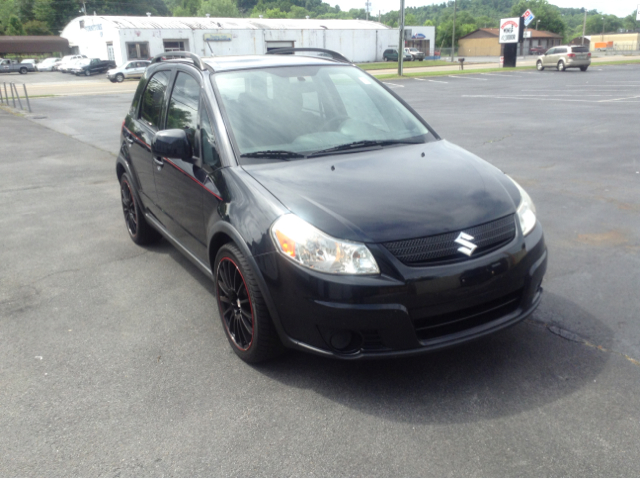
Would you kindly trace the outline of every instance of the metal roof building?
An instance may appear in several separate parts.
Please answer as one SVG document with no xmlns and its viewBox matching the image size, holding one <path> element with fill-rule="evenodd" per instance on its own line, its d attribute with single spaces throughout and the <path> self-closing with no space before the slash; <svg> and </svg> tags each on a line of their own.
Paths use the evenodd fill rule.
<svg viewBox="0 0 640 479">
<path fill-rule="evenodd" d="M 102 16 L 82 16 L 71 21 L 60 35 L 67 39 L 73 51 L 87 56 L 113 60 L 119 64 L 136 59 L 145 59 L 166 51 L 184 50 L 206 56 L 262 54 L 271 49 L 287 47 L 311 47 L 331 49 L 341 53 L 351 60 L 359 62 L 381 60 L 384 49 L 398 46 L 398 31 L 376 22 L 361 20 L 278 19 L 242 18 L 158 17 Z"/>
<path fill-rule="evenodd" d="M 57 53 L 66 54 L 69 50 L 69 43 L 66 39 L 56 36 L 0 36 L 0 56 L 8 53 L 17 54 L 32 54 Z"/>
</svg>

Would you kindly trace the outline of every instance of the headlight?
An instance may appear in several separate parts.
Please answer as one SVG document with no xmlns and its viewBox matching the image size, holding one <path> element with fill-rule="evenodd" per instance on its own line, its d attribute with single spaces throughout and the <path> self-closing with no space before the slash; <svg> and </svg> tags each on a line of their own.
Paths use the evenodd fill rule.
<svg viewBox="0 0 640 479">
<path fill-rule="evenodd" d="M 521 199 L 517 211 L 518 216 L 523 234 L 525 236 L 532 231 L 536 222 L 536 209 L 530 197 L 527 193 L 516 181 L 509 177 L 518 189 L 521 195 Z"/>
<path fill-rule="evenodd" d="M 322 232 L 316 228 L 293 214 L 286 214 L 277 219 L 271 227 L 271 233 L 275 243 L 280 252 L 302 266 L 315 270 L 328 273 L 348 275 L 371 274 L 379 274 L 379 268 L 372 254 L 364 244 L 336 239 Z"/>
</svg>

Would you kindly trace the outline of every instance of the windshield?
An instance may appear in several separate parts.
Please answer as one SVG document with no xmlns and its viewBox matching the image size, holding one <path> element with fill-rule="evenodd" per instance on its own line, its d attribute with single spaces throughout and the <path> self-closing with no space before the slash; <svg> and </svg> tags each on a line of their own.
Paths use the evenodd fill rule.
<svg viewBox="0 0 640 479">
<path fill-rule="evenodd" d="M 412 143 L 427 141 L 429 130 L 423 123 L 387 91 L 359 69 L 348 66 L 295 66 L 237 71 L 211 75 L 222 101 L 227 119 L 240 154 L 257 157 L 256 153 L 274 152 L 276 158 L 299 158 L 328 149 L 349 145 L 348 151 L 354 151 L 353 146 L 371 147 L 374 141 L 380 147 L 403 142 Z"/>
</svg>

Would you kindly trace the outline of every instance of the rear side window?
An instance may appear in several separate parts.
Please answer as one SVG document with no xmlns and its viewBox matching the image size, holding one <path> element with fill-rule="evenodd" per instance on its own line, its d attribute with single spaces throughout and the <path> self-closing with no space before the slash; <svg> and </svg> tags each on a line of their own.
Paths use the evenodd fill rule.
<svg viewBox="0 0 640 479">
<path fill-rule="evenodd" d="M 142 102 L 140 114 L 140 118 L 147 124 L 153 128 L 158 129 L 160 124 L 164 102 L 165 94 L 168 83 L 169 76 L 167 72 L 157 72 L 149 81 L 142 97 Z"/>
<path fill-rule="evenodd" d="M 586 53 L 590 52 L 588 47 L 580 46 L 577 47 L 572 47 L 572 51 L 575 53 Z"/>
<path fill-rule="evenodd" d="M 169 104 L 167 119 L 167 129 L 171 129 L 176 128 L 185 130 L 188 138 L 195 152 L 195 132 L 197 127 L 198 107 L 200 95 L 200 87 L 197 81 L 189 75 L 180 71 L 176 78 L 171 98 Z"/>
</svg>

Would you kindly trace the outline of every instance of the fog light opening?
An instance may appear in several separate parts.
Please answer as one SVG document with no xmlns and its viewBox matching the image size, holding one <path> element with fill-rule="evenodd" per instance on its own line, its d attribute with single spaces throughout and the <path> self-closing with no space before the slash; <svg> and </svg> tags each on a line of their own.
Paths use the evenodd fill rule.
<svg viewBox="0 0 640 479">
<path fill-rule="evenodd" d="M 362 346 L 362 339 L 360 335 L 348 330 L 337 330 L 331 333 L 329 342 L 332 348 L 337 351 L 343 353 L 351 353 L 360 350 Z"/>
</svg>

